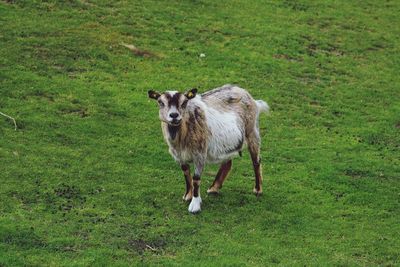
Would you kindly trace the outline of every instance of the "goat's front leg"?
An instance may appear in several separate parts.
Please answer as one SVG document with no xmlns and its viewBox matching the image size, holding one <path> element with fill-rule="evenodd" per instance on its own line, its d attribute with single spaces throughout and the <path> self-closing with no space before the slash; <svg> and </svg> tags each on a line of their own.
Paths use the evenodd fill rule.
<svg viewBox="0 0 400 267">
<path fill-rule="evenodd" d="M 192 178 L 190 174 L 190 168 L 189 164 L 181 164 L 181 168 L 183 172 L 185 177 L 186 187 L 186 191 L 183 197 L 183 200 L 188 201 L 192 199 L 193 191 L 193 187 Z"/>
<path fill-rule="evenodd" d="M 195 172 L 193 178 L 193 196 L 191 202 L 189 206 L 188 211 L 192 213 L 196 213 L 201 211 L 201 202 L 202 202 L 200 194 L 200 180 L 201 174 L 203 170 L 204 165 L 204 161 L 195 161 Z"/>
</svg>

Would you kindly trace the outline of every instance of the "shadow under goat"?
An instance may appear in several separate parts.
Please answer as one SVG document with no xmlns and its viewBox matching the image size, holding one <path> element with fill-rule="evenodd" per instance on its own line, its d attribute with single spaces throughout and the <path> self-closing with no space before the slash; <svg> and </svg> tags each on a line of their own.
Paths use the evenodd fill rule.
<svg viewBox="0 0 400 267">
<path fill-rule="evenodd" d="M 211 187 L 207 191 L 207 193 L 218 193 L 232 166 L 232 158 L 241 153 L 243 147 L 247 145 L 253 164 L 255 175 L 255 186 L 253 191 L 257 195 L 262 194 L 262 177 L 260 151 L 260 139 L 258 122 L 260 113 L 269 111 L 269 107 L 267 103 L 261 100 L 254 100 L 247 91 L 234 85 L 226 85 L 206 92 L 201 95 L 197 94 L 197 89 L 192 89 L 184 93 L 173 91 L 168 91 L 161 93 L 152 90 L 148 91 L 149 97 L 156 100 L 159 106 L 159 116 L 164 137 L 169 147 L 169 152 L 180 165 L 185 177 L 186 189 L 183 199 L 187 201 L 191 201 L 188 209 L 192 214 L 201 211 L 200 179 L 205 163 L 222 163 L 220 168 Z M 190 163 L 194 163 L 194 172 L 193 179 L 190 173 Z"/>
</svg>

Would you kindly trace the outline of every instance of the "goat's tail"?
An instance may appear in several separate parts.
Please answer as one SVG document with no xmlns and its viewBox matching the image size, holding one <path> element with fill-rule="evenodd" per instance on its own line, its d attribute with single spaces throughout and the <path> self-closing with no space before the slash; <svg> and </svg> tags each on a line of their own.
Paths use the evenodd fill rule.
<svg viewBox="0 0 400 267">
<path fill-rule="evenodd" d="M 270 109 L 269 105 L 264 101 L 262 100 L 255 100 L 258 110 L 258 113 L 264 112 L 268 113 Z"/>
</svg>

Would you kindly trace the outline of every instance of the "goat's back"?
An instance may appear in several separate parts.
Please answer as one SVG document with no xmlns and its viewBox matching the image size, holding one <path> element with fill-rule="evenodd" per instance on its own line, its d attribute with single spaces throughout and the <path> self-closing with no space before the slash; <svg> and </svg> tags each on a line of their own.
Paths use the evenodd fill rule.
<svg viewBox="0 0 400 267">
<path fill-rule="evenodd" d="M 252 97 L 246 90 L 234 85 L 227 84 L 223 86 L 206 92 L 201 95 L 202 101 L 206 103 L 209 107 L 213 108 L 222 112 L 234 112 L 241 118 L 241 122 L 246 128 L 250 127 L 254 127 L 255 120 L 257 117 L 258 110 L 257 105 L 255 101 Z"/>
</svg>

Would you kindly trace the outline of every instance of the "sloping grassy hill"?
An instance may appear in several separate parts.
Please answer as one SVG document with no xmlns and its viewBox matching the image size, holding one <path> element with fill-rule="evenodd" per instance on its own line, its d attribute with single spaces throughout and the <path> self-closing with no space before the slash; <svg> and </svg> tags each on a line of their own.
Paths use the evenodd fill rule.
<svg viewBox="0 0 400 267">
<path fill-rule="evenodd" d="M 181 1 L 25 1 L 0 1 L 0 111 L 14 117 L 19 125 L 16 132 L 11 120 L 0 116 L 0 266 L 71 265 L 75 266 L 98 265 L 236 265 L 262 266 L 271 265 L 377 265 L 392 266 L 400 264 L 400 90 L 400 15 L 400 1 L 209 1 L 203 0 Z M 234 161 L 232 172 L 218 197 L 206 196 L 205 192 L 216 172 L 216 166 L 207 166 L 202 184 L 203 212 L 196 216 L 189 214 L 181 198 L 184 191 L 184 180 L 179 167 L 172 160 L 163 141 L 155 103 L 147 99 L 147 89 L 185 89 L 197 87 L 201 92 L 228 83 L 235 83 L 249 90 L 255 98 L 267 100 L 272 109 L 271 116 L 261 116 L 264 195 L 258 199 L 252 195 L 253 173 L 248 154 Z M 122 43 L 136 46 L 138 50 L 130 51 Z"/>
</svg>

